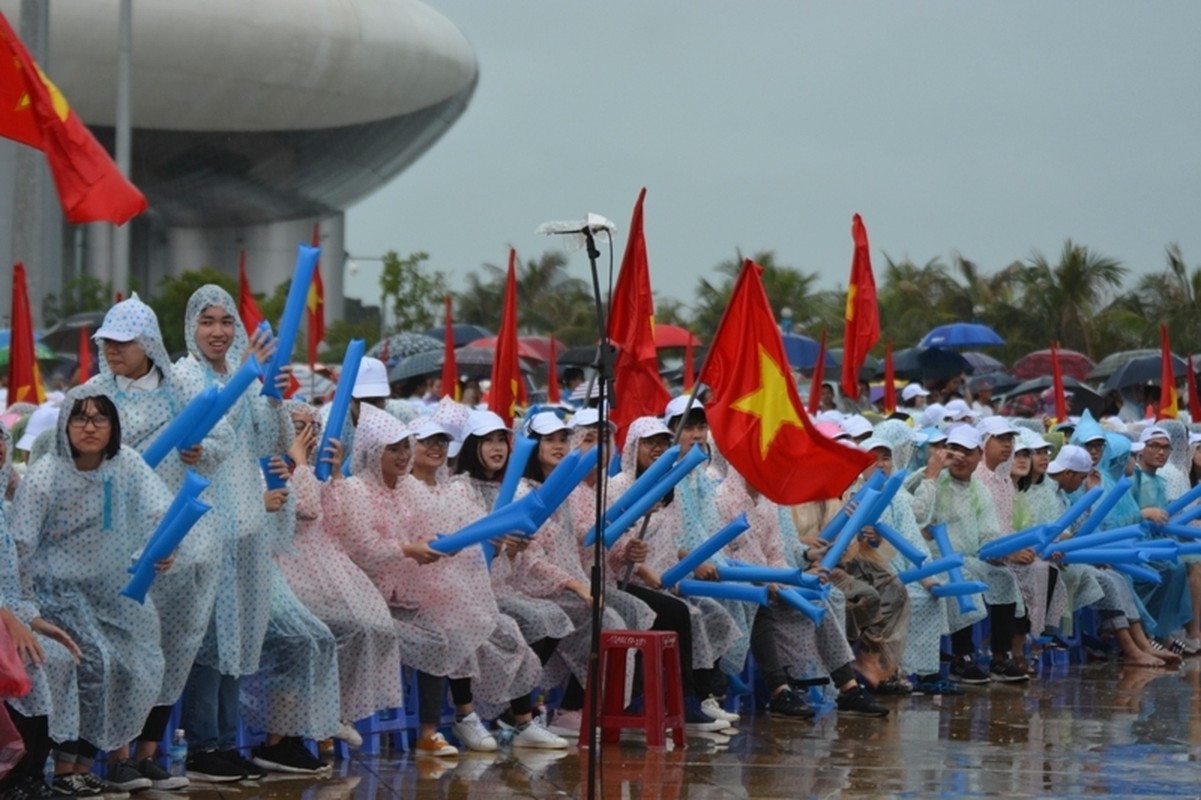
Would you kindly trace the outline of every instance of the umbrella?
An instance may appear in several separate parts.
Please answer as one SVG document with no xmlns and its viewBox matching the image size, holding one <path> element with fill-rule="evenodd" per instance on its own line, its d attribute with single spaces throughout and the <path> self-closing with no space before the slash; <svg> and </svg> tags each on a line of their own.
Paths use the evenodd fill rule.
<svg viewBox="0 0 1201 800">
<path fill-rule="evenodd" d="M 870 380 L 883 377 L 884 369 L 883 360 L 870 355 L 866 355 L 858 376 L 860 380 Z M 843 354 L 843 348 L 831 348 L 827 350 L 828 356 L 834 360 L 836 367 L 841 365 Z M 840 378 L 834 377 L 833 382 L 837 383 Z M 826 382 L 830 382 L 830 376 L 826 376 Z"/>
<path fill-rule="evenodd" d="M 328 377 L 315 370 L 311 373 L 307 364 L 294 363 L 291 370 L 293 377 L 300 386 L 296 393 L 310 400 L 330 395 L 336 387 L 336 383 Z"/>
<path fill-rule="evenodd" d="M 1130 386 L 1151 384 L 1159 385 L 1162 375 L 1162 356 L 1157 350 L 1155 355 L 1139 357 L 1128 361 L 1113 372 L 1101 387 L 1101 394 L 1105 395 L 1114 390 L 1120 390 Z M 1187 361 L 1179 356 L 1172 354 L 1173 376 L 1182 377 L 1187 369 Z"/>
<path fill-rule="evenodd" d="M 1109 377 L 1124 364 L 1139 357 L 1159 357 L 1161 351 L 1157 349 L 1148 349 L 1124 351 L 1113 353 L 1103 358 L 1087 376 L 1088 380 L 1100 383 Z"/>
<path fill-rule="evenodd" d="M 595 360 L 599 349 L 597 345 L 585 345 L 566 349 L 557 355 L 556 362 L 559 367 L 568 366 L 592 366 Z M 610 344 L 610 355 L 615 358 L 617 350 L 616 346 Z"/>
<path fill-rule="evenodd" d="M 414 353 L 399 360 L 389 371 L 388 377 L 390 382 L 398 382 L 425 375 L 439 373 L 442 367 L 443 359 L 442 345 L 438 344 L 438 349 Z"/>
<path fill-rule="evenodd" d="M 1050 349 L 1043 349 L 1028 354 L 1013 364 L 1010 373 L 1021 380 L 1027 380 L 1046 375 L 1053 375 L 1053 370 Z M 1062 372 L 1065 378 L 1069 376 L 1078 380 L 1087 380 L 1095 366 L 1094 362 L 1085 355 L 1076 351 L 1059 349 L 1059 360 Z"/>
<path fill-rule="evenodd" d="M 528 336 L 518 338 L 517 352 L 519 357 L 541 362 L 549 360 L 550 345 L 548 337 Z M 473 349 L 485 349 L 490 351 L 496 349 L 497 339 L 496 335 L 475 340 L 456 352 Z M 563 353 L 567 348 L 561 343 L 556 343 Z M 488 363 L 492 363 L 490 357 Z"/>
<path fill-rule="evenodd" d="M 654 340 L 656 348 L 686 347 L 690 340 L 694 346 L 700 346 L 702 342 L 699 337 L 686 329 L 676 325 L 655 323 L 654 328 Z"/>
<path fill-rule="evenodd" d="M 495 349 L 487 347 L 481 347 L 476 343 L 455 350 L 456 367 L 462 375 L 484 378 L 490 377 L 495 355 Z M 519 369 L 524 372 L 533 372 L 535 367 L 529 360 L 521 356 L 519 346 Z"/>
<path fill-rule="evenodd" d="M 373 346 L 367 351 L 366 355 L 380 359 L 393 366 L 399 361 L 409 356 L 419 353 L 436 351 L 441 353 L 443 346 L 441 339 L 435 339 L 426 335 L 409 332 L 399 332 L 384 339 Z"/>
<path fill-rule="evenodd" d="M 53 361 L 65 359 L 73 359 L 75 356 L 64 356 L 47 347 L 44 343 L 35 343 L 35 358 L 39 361 Z M 6 340 L 3 345 L 0 345 L 0 367 L 7 367 L 9 362 L 10 348 Z"/>
<path fill-rule="evenodd" d="M 79 338 L 79 329 L 86 326 L 90 333 L 94 333 L 100 326 L 106 313 L 105 311 L 91 311 L 78 313 L 58 322 L 42 334 L 40 341 L 52 349 L 59 352 L 73 352 L 77 350 Z"/>
<path fill-rule="evenodd" d="M 978 374 L 1000 372 L 1004 372 L 1004 365 L 1000 361 L 993 357 L 986 354 L 974 351 L 962 352 L 962 356 L 972 365 L 973 373 Z"/>
<path fill-rule="evenodd" d="M 917 347 L 932 348 L 958 348 L 992 346 L 1002 346 L 1006 341 L 985 324 L 957 322 L 937 327 L 928 332 L 919 343 Z"/>
<path fill-rule="evenodd" d="M 968 384 L 969 390 L 974 393 L 986 384 L 996 397 L 1004 394 L 1020 384 L 1020 380 L 1004 372 L 995 371 L 973 375 Z"/>
<path fill-rule="evenodd" d="M 455 347 L 460 347 L 478 339 L 494 335 L 492 331 L 477 325 L 466 323 L 454 323 L 452 328 Z M 436 326 L 425 331 L 424 335 L 444 343 L 445 326 Z"/>
<path fill-rule="evenodd" d="M 820 344 L 817 340 L 798 334 L 787 333 L 782 335 L 788 361 L 793 368 L 803 370 L 812 370 L 816 365 Z M 824 367 L 836 367 L 840 365 L 840 361 L 834 358 L 828 349 L 825 354 Z"/>
<path fill-rule="evenodd" d="M 929 348 L 915 347 L 893 352 L 894 377 L 910 380 L 921 380 L 949 378 L 973 371 L 971 365 L 959 352 L 937 348 Z M 878 374 L 883 375 L 882 366 Z"/>
<path fill-rule="evenodd" d="M 1071 393 L 1068 398 L 1069 413 L 1078 414 L 1087 409 L 1096 417 L 1101 417 L 1105 404 L 1104 397 L 1091 387 L 1077 379 L 1065 375 L 1063 379 L 1065 391 Z M 1053 388 L 1053 376 L 1042 376 L 1021 383 L 1009 390 L 1000 400 L 1000 407 L 1003 413 L 1007 406 L 1011 406 L 1017 398 L 1027 395 L 1040 395 Z"/>
</svg>

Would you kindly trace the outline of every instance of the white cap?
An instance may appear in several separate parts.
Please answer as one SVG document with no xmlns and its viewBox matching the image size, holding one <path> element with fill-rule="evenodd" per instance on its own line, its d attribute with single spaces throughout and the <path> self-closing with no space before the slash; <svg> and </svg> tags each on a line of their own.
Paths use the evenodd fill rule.
<svg viewBox="0 0 1201 800">
<path fill-rule="evenodd" d="M 357 399 L 387 397 L 391 394 L 388 381 L 387 368 L 381 360 L 371 357 L 364 356 L 361 360 L 352 392 L 352 397 Z"/>
<path fill-rule="evenodd" d="M 544 436 L 552 434 L 562 430 L 568 430 L 568 427 L 556 413 L 547 411 L 548 412 L 540 412 L 532 416 L 526 423 L 527 430 L 538 435 Z"/>
<path fill-rule="evenodd" d="M 1057 455 L 1049 464 L 1047 468 L 1048 474 L 1058 474 L 1065 471 L 1070 471 L 1087 474 L 1093 469 L 1093 462 L 1086 449 L 1079 446 L 1069 444 L 1062 447 Z"/>
<path fill-rule="evenodd" d="M 1170 444 L 1171 438 L 1167 431 L 1161 427 L 1156 425 L 1152 425 L 1142 431 L 1138 442 L 1145 444 L 1152 439 L 1160 438 L 1167 439 Z"/>
<path fill-rule="evenodd" d="M 861 415 L 855 414 L 844 417 L 840 424 L 843 430 L 850 436 L 854 438 L 871 433 L 873 429 L 872 423 Z"/>
<path fill-rule="evenodd" d="M 948 402 L 945 407 L 946 415 L 951 417 L 953 421 L 959 421 L 967 419 L 976 419 L 978 416 L 964 400 L 957 398 Z"/>
<path fill-rule="evenodd" d="M 922 428 L 936 427 L 943 423 L 948 414 L 946 407 L 939 403 L 934 403 L 927 406 L 923 411 L 919 421 Z"/>
<path fill-rule="evenodd" d="M 1023 428 L 1018 431 L 1018 436 L 1015 445 L 1016 450 L 1025 450 L 1034 451 L 1052 448 L 1051 443 L 1034 431 L 1027 428 Z"/>
<path fill-rule="evenodd" d="M 1188 443 L 1190 447 L 1196 445 L 1201 444 L 1201 433 L 1189 432 L 1188 439 Z"/>
<path fill-rule="evenodd" d="M 976 427 L 983 439 L 994 437 L 1009 435 L 1015 435 L 1019 432 L 1008 421 L 1005 417 L 997 415 L 993 415 L 984 418 L 977 423 Z"/>
<path fill-rule="evenodd" d="M 843 413 L 837 410 L 832 409 L 830 410 L 822 411 L 816 416 L 815 420 L 819 422 L 832 422 L 840 426 L 844 417 Z"/>
<path fill-rule="evenodd" d="M 665 422 L 669 422 L 674 417 L 682 416 L 688 408 L 691 395 L 686 394 L 671 399 L 666 406 L 663 418 Z M 692 408 L 702 410 L 704 407 L 699 398 L 692 403 Z"/>
<path fill-rule="evenodd" d="M 60 411 L 59 407 L 47 403 L 40 406 L 31 413 L 22 436 L 16 445 L 19 450 L 30 451 L 35 441 L 42 432 L 56 427 Z"/>
<path fill-rule="evenodd" d="M 982 441 L 979 433 L 973 426 L 964 424 L 958 425 L 950 429 L 947 434 L 947 446 L 958 445 L 967 449 L 972 450 L 980 448 Z"/>
<path fill-rule="evenodd" d="M 875 437 L 871 437 L 858 444 L 858 447 L 865 452 L 869 452 L 875 449 L 880 448 L 887 449 L 891 453 L 893 448 L 890 442 L 882 438 Z"/>
<path fill-rule="evenodd" d="M 904 402 L 908 402 L 918 397 L 927 397 L 931 393 L 918 383 L 910 383 L 903 388 L 902 393 L 902 398 Z"/>
<path fill-rule="evenodd" d="M 656 419 L 652 421 L 648 420 L 646 423 L 647 430 L 642 431 L 640 437 L 644 439 L 656 436 L 663 435 L 671 436 L 672 432 L 659 420 Z"/>
<path fill-rule="evenodd" d="M 109 340 L 117 342 L 126 342 L 133 341 L 136 337 L 135 333 L 131 331 L 101 326 L 92 336 L 92 339 L 98 342 L 104 340 Z"/>
<path fill-rule="evenodd" d="M 945 443 L 947 436 L 946 431 L 934 426 L 921 429 L 920 435 L 925 436 L 924 441 L 930 444 L 936 444 Z"/>
<path fill-rule="evenodd" d="M 510 428 L 505 425 L 501 417 L 493 412 L 487 410 L 473 409 L 469 414 L 466 427 L 467 434 L 479 437 L 483 437 L 496 431 L 512 432 Z"/>
<path fill-rule="evenodd" d="M 454 436 L 449 430 L 436 420 L 427 417 L 413 423 L 411 427 L 414 437 L 418 440 L 423 440 L 436 435 L 444 435 L 453 440 Z"/>
</svg>

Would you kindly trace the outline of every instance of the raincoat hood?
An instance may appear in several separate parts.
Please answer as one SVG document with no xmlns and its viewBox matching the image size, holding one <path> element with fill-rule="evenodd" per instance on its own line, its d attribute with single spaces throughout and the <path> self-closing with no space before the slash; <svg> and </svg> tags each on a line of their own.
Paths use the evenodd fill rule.
<svg viewBox="0 0 1201 800">
<path fill-rule="evenodd" d="M 69 391 L 60 407 L 56 431 L 56 454 L 64 461 L 68 468 L 84 476 L 100 478 L 106 471 L 111 459 L 105 458 L 101 463 L 100 467 L 94 470 L 80 470 L 76 467 L 71 452 L 68 429 L 68 424 L 74 405 L 78 401 L 93 397 L 108 396 L 101 387 L 85 384 L 73 388 Z"/>
<path fill-rule="evenodd" d="M 206 308 L 217 306 L 234 317 L 234 326 L 233 340 L 225 353 L 226 370 L 231 373 L 237 370 L 241 363 L 249 342 L 246 332 L 241 324 L 237 306 L 230 294 L 223 288 L 214 284 L 206 284 L 195 291 L 188 301 L 185 314 L 185 342 L 189 354 L 201 364 L 208 366 L 208 362 L 201 351 L 196 341 L 199 318 Z"/>
<path fill-rule="evenodd" d="M 362 479 L 383 486 L 381 459 L 386 447 L 408 437 L 411 447 L 413 443 L 413 433 L 409 428 L 393 416 L 370 405 L 363 404 L 360 409 L 359 421 L 355 433 L 355 442 L 352 457 L 352 474 Z M 409 464 L 400 478 L 407 476 L 412 462 L 411 458 Z"/>
<path fill-rule="evenodd" d="M 637 471 L 637 450 L 639 442 L 642 438 L 662 434 L 667 430 L 661 418 L 648 416 L 635 419 L 629 426 L 621 455 L 621 472 L 634 477 Z"/>
<path fill-rule="evenodd" d="M 165 379 L 171 375 L 171 361 L 164 344 L 157 317 L 153 309 L 147 305 L 134 293 L 130 298 L 114 305 L 106 314 L 102 323 L 101 330 L 120 331 L 130 336 L 146 354 L 154 366 L 158 367 Z M 112 377 L 112 373 L 101 348 L 99 374 Z M 65 407 L 70 405 L 64 400 Z"/>
</svg>

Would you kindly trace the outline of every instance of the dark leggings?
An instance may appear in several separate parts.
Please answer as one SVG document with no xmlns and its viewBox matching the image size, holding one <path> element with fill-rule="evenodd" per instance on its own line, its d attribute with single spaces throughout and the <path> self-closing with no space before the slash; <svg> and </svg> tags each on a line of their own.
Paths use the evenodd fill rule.
<svg viewBox="0 0 1201 800">
<path fill-rule="evenodd" d="M 1021 627 L 1023 623 L 1027 631 L 1030 623 L 1026 617 L 1020 621 L 1015 618 L 1016 603 L 990 605 L 988 610 L 990 622 L 993 660 L 1002 660 L 1011 648 L 1014 636 L 1022 632 Z M 972 627 L 970 626 L 951 633 L 952 653 L 957 656 L 970 656 L 976 651 L 972 638 Z"/>
<path fill-rule="evenodd" d="M 155 706 L 148 715 L 142 731 L 137 738 L 140 742 L 161 742 L 168 726 L 174 706 Z"/>
<path fill-rule="evenodd" d="M 44 766 L 51 747 L 48 730 L 48 720 L 47 716 L 26 717 L 13 710 L 10 706 L 6 706 L 11 721 L 21 736 L 25 751 L 21 759 L 4 778 L 0 780 L 0 789 L 7 789 L 23 779 L 27 779 L 44 782 Z"/>
<path fill-rule="evenodd" d="M 449 683 L 452 703 L 456 706 L 468 705 L 474 701 L 470 678 L 449 679 L 417 671 L 419 698 L 418 702 L 419 720 L 422 724 L 439 724 L 441 720 L 441 711 L 446 683 Z M 510 700 L 510 710 L 516 717 L 532 713 L 532 706 L 528 695 Z"/>
<path fill-rule="evenodd" d="M 676 633 L 678 640 L 681 671 L 681 680 L 683 691 L 686 696 L 699 696 L 698 676 L 703 683 L 708 678 L 708 674 L 699 675 L 695 672 L 706 672 L 702 670 L 694 672 L 692 660 L 692 641 L 691 618 L 688 606 L 682 601 L 664 592 L 637 585 L 632 583 L 627 585 L 625 591 L 648 605 L 656 615 L 651 630 L 671 631 Z"/>
</svg>

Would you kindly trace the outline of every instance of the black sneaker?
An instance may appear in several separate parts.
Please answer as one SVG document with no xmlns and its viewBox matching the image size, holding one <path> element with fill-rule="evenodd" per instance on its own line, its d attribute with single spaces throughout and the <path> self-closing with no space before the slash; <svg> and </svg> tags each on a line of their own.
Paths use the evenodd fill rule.
<svg viewBox="0 0 1201 800">
<path fill-rule="evenodd" d="M 888 715 L 889 709 L 877 702 L 869 692 L 860 685 L 852 689 L 840 693 L 836 702 L 839 713 L 855 716 L 883 717 Z"/>
<path fill-rule="evenodd" d="M 806 720 L 814 717 L 815 713 L 805 700 L 789 686 L 771 696 L 768 707 L 768 715 L 794 720 Z"/>
<path fill-rule="evenodd" d="M 63 775 L 56 775 L 50 785 L 52 793 L 57 797 L 100 797 L 102 793 L 99 789 L 93 787 L 83 780 L 83 776 L 77 773 L 72 773 Z"/>
<path fill-rule="evenodd" d="M 874 694 L 882 696 L 909 696 L 913 691 L 913 687 L 906 681 L 894 677 L 880 683 L 873 689 Z"/>
<path fill-rule="evenodd" d="M 990 677 L 976 664 L 971 656 L 962 656 L 955 659 L 951 666 L 949 676 L 950 680 L 960 683 L 971 685 L 978 685 L 990 683 Z"/>
<path fill-rule="evenodd" d="M 327 765 L 312 755 L 299 739 L 285 738 L 275 745 L 263 745 L 254 749 L 252 753 L 254 763 L 260 767 L 269 771 L 296 774 L 319 774 L 327 769 Z"/>
<path fill-rule="evenodd" d="M 186 762 L 186 774 L 189 780 L 216 783 L 236 782 L 244 779 L 245 773 L 241 767 L 232 763 L 216 751 L 201 751 L 190 753 Z"/>
<path fill-rule="evenodd" d="M 52 800 L 59 796 L 43 781 L 29 778 L 19 779 L 5 790 L 3 796 L 9 800 Z"/>
<path fill-rule="evenodd" d="M 1006 659 L 1002 661 L 993 662 L 990 667 L 990 671 L 991 679 L 998 682 L 1003 682 L 1012 683 L 1029 681 L 1030 677 L 1028 673 L 1017 665 L 1013 659 Z"/>
<path fill-rule="evenodd" d="M 231 749 L 229 750 L 218 751 L 219 756 L 224 759 L 235 768 L 242 772 L 243 780 L 260 780 L 266 776 L 266 771 L 254 762 L 243 757 L 238 749 Z"/>
<path fill-rule="evenodd" d="M 109 784 L 123 791 L 131 792 L 152 788 L 151 780 L 143 776 L 134 761 L 130 759 L 124 759 L 109 764 L 106 775 L 106 779 Z"/>
<path fill-rule="evenodd" d="M 107 800 L 125 800 L 131 796 L 128 792 L 90 773 L 82 773 L 77 775 L 77 778 L 88 788 L 96 791 Z"/>
<path fill-rule="evenodd" d="M 190 782 L 186 777 L 179 775 L 173 775 L 159 764 L 154 758 L 147 758 L 137 764 L 137 768 L 141 775 L 150 780 L 152 789 L 169 791 L 180 789 L 188 786 Z"/>
</svg>

